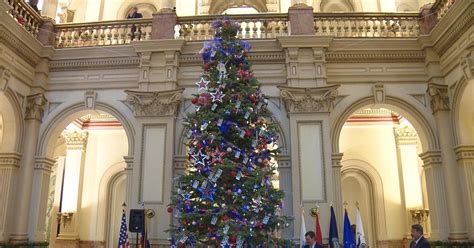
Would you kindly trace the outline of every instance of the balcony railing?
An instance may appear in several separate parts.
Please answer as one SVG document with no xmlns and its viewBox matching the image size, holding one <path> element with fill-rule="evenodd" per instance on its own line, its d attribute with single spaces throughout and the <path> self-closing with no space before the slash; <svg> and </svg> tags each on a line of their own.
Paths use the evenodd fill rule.
<svg viewBox="0 0 474 248">
<path fill-rule="evenodd" d="M 437 17 L 438 21 L 445 15 L 450 8 L 455 2 L 457 0 L 437 0 L 433 5 L 432 7 L 432 11 L 437 13 Z"/>
<path fill-rule="evenodd" d="M 130 19 L 115 21 L 108 21 L 83 23 L 61 24 L 56 25 L 56 47 L 72 47 L 95 46 L 117 45 L 128 44 L 132 41 L 145 40 L 151 40 L 151 27 L 152 21 L 151 17 L 146 19 Z"/>
<path fill-rule="evenodd" d="M 40 27 L 42 23 L 42 19 L 40 15 L 33 10 L 24 0 L 6 0 L 5 2 L 10 6 L 10 10 L 8 12 L 13 18 L 15 20 L 22 26 L 32 35 L 33 35 L 35 38 L 39 31 L 39 27 Z"/>
<path fill-rule="evenodd" d="M 419 34 L 419 13 L 365 13 L 314 13 L 314 26 L 316 35 L 329 35 L 337 37 L 417 37 Z"/>
<path fill-rule="evenodd" d="M 288 25 L 287 14 L 253 14 L 251 15 L 228 15 L 231 19 L 238 22 L 240 26 L 239 38 L 246 39 L 256 39 L 275 38 L 276 36 L 288 34 Z M 208 16 L 200 16 L 178 17 L 178 23 L 176 29 L 175 37 L 179 39 L 192 40 L 205 40 L 212 39 L 213 35 L 213 31 L 210 24 L 215 20 L 223 16 L 210 15 Z"/>
</svg>

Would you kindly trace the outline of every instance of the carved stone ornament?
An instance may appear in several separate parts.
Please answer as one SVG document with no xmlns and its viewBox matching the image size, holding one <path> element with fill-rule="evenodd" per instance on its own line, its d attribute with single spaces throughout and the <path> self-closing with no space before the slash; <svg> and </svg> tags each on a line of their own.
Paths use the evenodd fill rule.
<svg viewBox="0 0 474 248">
<path fill-rule="evenodd" d="M 2 91 L 6 91 L 11 74 L 10 70 L 1 65 L 0 66 L 0 92 Z"/>
<path fill-rule="evenodd" d="M 431 98 L 431 103 L 430 101 L 432 112 L 433 110 L 433 114 L 439 111 L 449 111 L 450 109 L 449 105 L 448 86 L 446 85 L 437 84 L 433 83 L 429 83 L 427 91 Z"/>
<path fill-rule="evenodd" d="M 134 112 L 136 117 L 153 116 L 176 116 L 180 104 L 182 100 L 182 93 L 184 90 L 184 88 L 174 90 L 153 92 L 146 92 L 126 90 L 125 92 L 127 95 L 126 101 L 129 105 L 133 107 Z"/>
<path fill-rule="evenodd" d="M 25 120 L 36 119 L 36 120 L 41 121 L 43 117 L 44 111 L 45 106 L 47 102 L 47 100 L 42 93 L 38 93 L 38 94 L 27 96 L 27 104 L 25 114 Z"/>
<path fill-rule="evenodd" d="M 418 137 L 417 133 L 415 129 L 409 126 L 404 126 L 402 127 L 395 127 L 394 130 L 394 134 L 397 145 L 412 145 L 417 144 Z"/>
<path fill-rule="evenodd" d="M 65 139 L 67 148 L 69 150 L 84 150 L 87 144 L 88 132 L 84 131 L 64 131 L 63 130 L 62 135 Z"/>
<path fill-rule="evenodd" d="M 319 112 L 330 112 L 334 107 L 336 98 L 338 97 L 337 89 L 340 85 L 331 86 L 310 88 L 305 88 L 291 87 L 281 86 L 277 87 L 281 90 L 281 97 L 285 105 L 286 109 L 288 113 L 296 113 Z"/>
</svg>

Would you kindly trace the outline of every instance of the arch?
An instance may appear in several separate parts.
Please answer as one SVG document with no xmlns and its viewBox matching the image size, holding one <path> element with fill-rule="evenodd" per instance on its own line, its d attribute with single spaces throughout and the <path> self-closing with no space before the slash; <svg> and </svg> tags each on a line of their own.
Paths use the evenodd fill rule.
<svg viewBox="0 0 474 248">
<path fill-rule="evenodd" d="M 97 201 L 97 212 L 96 225 L 98 237 L 100 237 L 108 243 L 111 230 L 107 227 L 110 225 L 110 214 L 107 213 L 111 206 L 111 189 L 114 184 L 117 180 L 119 178 L 126 175 L 125 169 L 127 164 L 123 161 L 121 161 L 111 165 L 103 174 L 99 183 L 99 189 Z M 99 216 L 103 216 L 102 218 Z"/>
<path fill-rule="evenodd" d="M 375 212 L 375 220 L 371 220 L 373 221 L 372 225 L 375 229 L 373 232 L 375 243 L 379 239 L 386 239 L 387 234 L 384 193 L 382 180 L 380 175 L 374 167 L 365 161 L 356 159 L 351 159 L 347 160 L 341 161 L 342 166 L 341 171 L 341 180 L 343 180 L 344 176 L 350 173 L 354 173 L 361 176 L 361 178 L 365 179 L 372 187 L 372 192 L 368 192 L 373 196 L 372 208 Z M 371 244 L 374 246 L 377 244 Z"/>
<path fill-rule="evenodd" d="M 36 154 L 37 156 L 52 157 L 53 149 L 55 140 L 53 137 L 57 138 L 66 126 L 74 120 L 93 110 L 91 109 L 87 109 L 82 101 L 81 102 L 68 107 L 62 110 L 47 123 L 45 125 L 45 129 L 41 134 L 38 143 Z M 101 110 L 111 114 L 120 121 L 126 133 L 128 142 L 128 156 L 133 156 L 134 152 L 135 132 L 130 120 L 125 117 L 125 115 L 107 103 L 99 102 L 95 102 L 95 110 Z"/>
<path fill-rule="evenodd" d="M 355 11 L 355 9 L 351 1 L 349 0 L 324 0 L 322 1 L 321 2 L 321 11 L 324 12 L 350 12 Z"/>
<path fill-rule="evenodd" d="M 143 14 L 144 18 L 151 18 L 151 14 L 155 13 L 158 11 L 158 7 L 156 4 L 157 1 L 153 0 L 141 0 L 137 2 L 138 1 L 132 0 L 125 0 L 121 5 L 118 10 L 117 12 L 116 19 L 120 20 L 121 19 L 126 19 L 127 16 L 130 10 L 135 6 L 137 6 L 139 10 L 139 12 Z"/>
<path fill-rule="evenodd" d="M 219 14 L 223 13 L 226 9 L 236 7 L 251 7 L 255 9 L 259 12 L 268 12 L 268 11 L 265 0 L 231 0 L 227 1 L 217 0 L 212 0 L 211 4 L 210 2 L 209 14 Z"/>
<path fill-rule="evenodd" d="M 457 83 L 455 88 L 453 92 L 453 96 L 451 104 L 451 113 L 452 129 L 454 140 L 455 145 L 466 144 L 474 144 L 474 139 L 473 141 L 472 135 L 474 135 L 474 112 L 472 109 L 472 100 L 474 97 L 474 80 L 467 81 L 465 77 L 462 77 Z M 470 134 L 469 130 L 465 130 L 471 126 Z M 467 112 L 471 110 L 471 113 Z"/>
<path fill-rule="evenodd" d="M 385 96 L 385 104 L 381 104 L 381 107 L 394 110 L 406 118 L 413 125 L 419 136 L 422 144 L 422 150 L 425 151 L 439 149 L 439 144 L 437 138 L 433 129 L 424 115 L 411 104 L 401 99 L 391 96 Z M 338 114 L 333 111 L 331 114 L 339 117 L 332 123 L 331 131 L 332 153 L 339 153 L 339 140 L 341 131 L 347 119 L 356 111 L 365 107 L 368 107 L 374 104 L 374 100 L 373 96 L 368 96 L 355 101 L 348 106 L 342 113 Z"/>
<path fill-rule="evenodd" d="M 7 128 L 7 129 L 11 128 L 15 130 L 13 133 L 14 137 L 8 142 L 7 147 L 12 150 L 6 152 L 10 152 L 12 151 L 20 153 L 22 152 L 22 147 L 24 132 L 24 117 L 21 105 L 14 91 L 7 87 L 5 91 L 3 91 L 3 95 L 5 96 L 5 100 L 10 104 L 1 104 L 2 106 L 6 106 L 6 109 L 10 107 L 9 111 L 8 109 L 3 111 L 0 108 L 0 112 L 3 112 L 3 129 Z M 0 141 L 1 146 L 3 149 L 5 143 Z M 11 125 L 8 123 L 10 119 L 14 121 Z M 4 139 L 6 136 L 4 134 Z M 1 93 L 0 97 L 2 97 Z M 9 132 L 9 136 L 11 135 Z"/>
</svg>

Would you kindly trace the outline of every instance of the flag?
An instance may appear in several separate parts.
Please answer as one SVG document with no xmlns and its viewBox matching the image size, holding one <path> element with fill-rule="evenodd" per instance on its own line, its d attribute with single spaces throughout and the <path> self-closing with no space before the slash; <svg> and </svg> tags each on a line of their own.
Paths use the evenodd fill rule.
<svg viewBox="0 0 474 248">
<path fill-rule="evenodd" d="M 118 248 L 129 248 L 128 234 L 127 230 L 126 217 L 125 209 L 123 209 L 122 217 L 121 221 L 121 225 L 119 235 Z"/>
<path fill-rule="evenodd" d="M 140 241 L 139 248 L 151 248 L 150 242 L 149 242 L 147 234 L 147 225 L 146 220 L 147 218 L 145 216 L 144 221 L 144 225 L 141 233 L 141 237 Z"/>
<path fill-rule="evenodd" d="M 362 223 L 362 221 L 359 209 L 357 207 L 356 214 L 356 247 L 359 248 L 366 248 L 366 241 Z"/>
<path fill-rule="evenodd" d="M 302 205 L 300 210 L 301 214 L 301 220 L 300 237 L 300 248 L 304 247 L 305 243 L 305 237 L 306 231 L 304 215 L 304 209 Z"/>
<path fill-rule="evenodd" d="M 330 228 L 329 229 L 329 244 L 331 248 L 339 248 L 340 246 L 338 238 L 338 235 L 337 224 L 334 211 L 333 206 L 331 206 Z"/>
<path fill-rule="evenodd" d="M 323 248 L 322 234 L 320 225 L 319 216 L 319 211 L 316 215 L 316 233 L 316 248 Z"/>
<path fill-rule="evenodd" d="M 345 210 L 344 219 L 344 227 L 343 244 L 343 248 L 355 248 L 355 243 L 351 225 L 348 215 L 347 210 Z"/>
</svg>

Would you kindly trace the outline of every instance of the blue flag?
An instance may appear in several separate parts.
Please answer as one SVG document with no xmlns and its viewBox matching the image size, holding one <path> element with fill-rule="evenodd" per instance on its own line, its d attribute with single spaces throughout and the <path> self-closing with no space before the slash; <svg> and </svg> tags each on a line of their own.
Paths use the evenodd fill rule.
<svg viewBox="0 0 474 248">
<path fill-rule="evenodd" d="M 332 205 L 331 207 L 330 227 L 329 230 L 329 244 L 331 248 L 339 248 L 340 246 L 338 236 L 337 224 L 335 215 L 334 210 Z"/>
<path fill-rule="evenodd" d="M 344 221 L 344 227 L 343 244 L 343 248 L 354 248 L 356 247 L 354 238 L 350 221 L 348 217 L 347 210 L 345 210 Z"/>
</svg>

